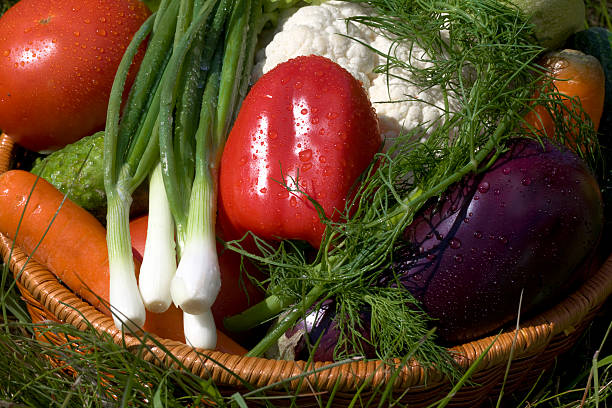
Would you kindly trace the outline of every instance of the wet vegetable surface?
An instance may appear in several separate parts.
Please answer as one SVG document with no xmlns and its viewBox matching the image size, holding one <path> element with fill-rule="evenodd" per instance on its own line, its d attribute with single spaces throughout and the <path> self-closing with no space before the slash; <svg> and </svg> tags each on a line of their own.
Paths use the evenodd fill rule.
<svg viewBox="0 0 612 408">
<path fill-rule="evenodd" d="M 224 150 L 220 169 L 219 206 L 222 219 L 227 216 L 226 228 L 234 228 L 237 238 L 249 230 L 265 239 L 304 239 L 318 248 L 325 226 L 320 221 L 317 206 L 310 200 L 315 200 L 327 217 L 337 220 L 345 207 L 346 199 L 357 179 L 368 166 L 381 143 L 376 116 L 361 84 L 345 70 L 328 59 L 311 55 L 293 59 L 279 65 L 261 78 L 252 88 L 243 103 Z"/>
<path fill-rule="evenodd" d="M 104 128 L 108 100 L 116 69 L 126 48 L 134 34 L 150 13 L 144 4 L 135 0 L 108 1 L 80 0 L 22 0 L 2 16 L 0 30 L 0 127 L 19 144 L 33 151 L 49 151 L 57 149 Z"/>
<path fill-rule="evenodd" d="M 601 233 L 602 217 L 602 202 L 597 182 L 584 163 L 570 151 L 546 144 L 546 151 L 535 141 L 520 141 L 496 161 L 490 169 L 451 188 L 440 201 L 428 207 L 404 232 L 404 241 L 397 249 L 394 267 L 400 280 L 389 284 L 401 284 L 418 298 L 432 318 L 437 319 L 440 337 L 451 342 L 468 340 L 490 332 L 516 317 L 520 298 L 523 290 L 523 313 L 553 301 L 571 288 L 576 288 L 583 276 L 575 272 L 596 244 Z"/>
</svg>

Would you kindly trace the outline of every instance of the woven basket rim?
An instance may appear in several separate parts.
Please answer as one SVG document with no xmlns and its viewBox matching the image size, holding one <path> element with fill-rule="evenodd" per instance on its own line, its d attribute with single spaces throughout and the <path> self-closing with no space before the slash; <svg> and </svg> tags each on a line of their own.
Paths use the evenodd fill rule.
<svg viewBox="0 0 612 408">
<path fill-rule="evenodd" d="M 91 328 L 109 334 L 115 343 L 124 345 L 129 349 L 138 349 L 143 358 L 165 366 L 176 366 L 177 360 L 194 374 L 211 379 L 220 386 L 244 387 L 246 382 L 251 386 L 266 386 L 299 376 L 306 370 L 314 372 L 307 378 L 309 385 L 316 383 L 318 389 L 331 390 L 336 386 L 345 391 L 355 391 L 367 381 L 371 389 L 387 382 L 393 374 L 394 388 L 399 389 L 436 386 L 447 381 L 442 374 L 433 368 L 427 368 L 415 363 L 406 365 L 399 373 L 393 373 L 385 363 L 379 360 L 361 360 L 339 365 L 328 362 L 307 363 L 302 361 L 271 360 L 267 358 L 239 356 L 216 351 L 196 349 L 183 343 L 154 336 L 149 340 L 146 352 L 142 354 L 142 341 L 137 337 L 116 330 L 112 319 L 79 298 L 67 288 L 43 265 L 30 258 L 20 248 L 14 247 L 10 239 L 0 233 L 0 252 L 12 271 L 23 294 L 41 304 L 59 320 L 83 330 Z M 571 332 L 582 319 L 602 305 L 612 291 L 612 254 L 579 289 L 549 309 L 522 323 L 519 330 L 511 330 L 495 336 L 488 336 L 450 348 L 459 367 L 465 369 L 475 361 L 493 344 L 478 366 L 478 371 L 507 363 L 509 358 L 520 359 L 536 354 L 545 348 L 553 337 Z M 0 137 L 0 175 L 9 169 L 14 148 L 12 140 L 3 133 Z M 161 343 L 165 348 L 157 347 L 156 342 Z M 295 386 L 303 380 L 291 382 Z"/>
</svg>

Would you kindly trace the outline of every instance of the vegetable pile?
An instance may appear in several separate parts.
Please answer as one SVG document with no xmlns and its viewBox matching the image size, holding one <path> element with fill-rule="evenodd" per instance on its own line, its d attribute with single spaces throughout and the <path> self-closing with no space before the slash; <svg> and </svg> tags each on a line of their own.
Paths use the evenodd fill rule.
<svg viewBox="0 0 612 408">
<path fill-rule="evenodd" d="M 0 128 L 26 148 L 42 153 L 31 172 L 11 170 L 0 177 L 0 229 L 79 295 L 115 319 L 116 327 L 133 332 L 148 331 L 202 348 L 282 358 L 330 360 L 357 356 L 391 358 L 410 354 L 420 362 L 452 370 L 445 346 L 495 332 L 522 313 L 531 314 L 558 301 L 593 272 L 589 262 L 604 231 L 604 201 L 600 192 L 612 162 L 598 141 L 598 125 L 608 123 L 609 54 L 558 49 L 578 27 L 569 15 L 562 28 L 547 32 L 529 23 L 539 18 L 504 0 L 476 0 L 415 2 L 402 0 L 334 1 L 312 4 L 288 0 L 163 0 L 147 12 L 142 3 L 126 1 L 124 13 L 103 5 L 113 1 L 49 3 L 49 15 L 65 9 L 76 12 L 57 29 L 55 17 L 38 18 L 50 40 L 8 37 L 20 19 L 30 21 L 43 0 L 22 0 L 0 20 L 0 48 L 9 50 L 0 66 Z M 92 53 L 51 54 L 54 35 Z M 33 52 L 27 41 L 42 41 L 31 71 L 21 67 L 14 54 Z M 99 38 L 113 37 L 113 47 L 101 44 Z M 553 0 L 537 3 L 537 7 L 556 7 Z"/>
</svg>

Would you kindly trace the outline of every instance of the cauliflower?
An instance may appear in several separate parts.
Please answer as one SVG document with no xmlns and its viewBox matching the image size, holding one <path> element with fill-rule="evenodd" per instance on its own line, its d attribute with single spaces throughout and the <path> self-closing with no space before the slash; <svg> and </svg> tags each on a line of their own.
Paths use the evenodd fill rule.
<svg viewBox="0 0 612 408">
<path fill-rule="evenodd" d="M 432 87 L 425 90 L 420 89 L 409 81 L 410 74 L 405 70 L 393 67 L 388 73 L 374 73 L 375 67 L 386 64 L 386 58 L 375 51 L 376 50 L 404 61 L 409 61 L 414 66 L 425 68 L 428 64 L 425 51 L 413 44 L 395 43 L 384 33 L 379 33 L 364 25 L 345 19 L 356 16 L 373 15 L 373 10 L 354 3 L 332 0 L 322 4 L 306 6 L 282 16 L 270 42 L 258 52 L 253 72 L 253 80 L 257 79 L 280 63 L 297 56 L 314 54 L 326 57 L 339 64 L 360 81 L 366 90 L 377 113 L 382 134 L 387 140 L 399 134 L 417 128 L 422 128 L 422 138 L 438 126 L 445 109 L 443 90 L 439 87 Z"/>
</svg>

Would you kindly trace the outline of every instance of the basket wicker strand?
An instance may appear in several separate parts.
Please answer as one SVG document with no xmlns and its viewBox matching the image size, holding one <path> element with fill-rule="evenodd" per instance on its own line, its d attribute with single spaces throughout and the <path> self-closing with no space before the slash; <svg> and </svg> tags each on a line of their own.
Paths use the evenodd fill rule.
<svg viewBox="0 0 612 408">
<path fill-rule="evenodd" d="M 176 358 L 187 369 L 199 376 L 212 379 L 221 390 L 238 391 L 245 388 L 245 383 L 253 387 L 269 386 L 295 378 L 288 384 L 270 392 L 280 394 L 289 390 L 294 396 L 300 391 L 299 406 L 317 405 L 334 390 L 333 406 L 346 406 L 358 389 L 365 396 L 375 393 L 377 388 L 393 380 L 393 389 L 403 393 L 402 402 L 416 407 L 428 405 L 444 397 L 451 388 L 451 383 L 438 371 L 413 363 L 403 366 L 399 372 L 380 361 L 356 361 L 339 365 L 321 362 L 311 363 L 277 360 L 233 355 L 216 351 L 198 350 L 177 341 L 156 338 L 165 348 L 158 347 L 152 342 L 142 358 L 163 366 L 176 366 Z M 456 346 L 452 348 L 457 364 L 465 370 L 490 347 L 471 378 L 472 383 L 461 388 L 453 398 L 451 406 L 476 407 L 498 393 L 503 381 L 506 394 L 524 385 L 529 385 L 564 352 L 573 346 L 612 291 L 612 255 L 578 290 L 550 309 L 521 324 L 521 328 Z M 117 344 L 124 344 L 128 350 L 140 349 L 141 339 L 122 333 L 114 327 L 113 320 L 79 298 L 67 288 L 44 266 L 31 259 L 8 238 L 0 233 L 0 253 L 16 278 L 17 285 L 26 303 L 33 322 L 55 321 L 69 324 L 81 330 L 94 329 L 109 334 Z M 14 152 L 14 144 L 4 133 L 0 138 L 0 174 L 10 169 Z M 512 360 L 508 374 L 504 381 L 505 372 L 510 356 Z M 61 344 L 66 339 L 58 335 L 53 340 Z M 302 379 L 303 372 L 311 373 Z"/>
</svg>

